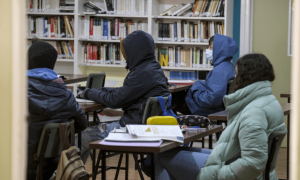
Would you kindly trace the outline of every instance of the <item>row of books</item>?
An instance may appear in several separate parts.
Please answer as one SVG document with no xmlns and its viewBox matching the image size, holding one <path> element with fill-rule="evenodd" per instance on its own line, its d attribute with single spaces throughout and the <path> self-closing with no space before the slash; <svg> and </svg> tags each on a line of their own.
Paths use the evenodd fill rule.
<svg viewBox="0 0 300 180">
<path fill-rule="evenodd" d="M 158 20 L 156 23 L 156 34 L 158 38 L 156 39 L 159 41 L 169 41 L 173 42 L 175 41 L 180 42 L 184 41 L 185 42 L 206 42 L 210 39 L 209 38 L 213 36 L 217 33 L 218 34 L 224 34 L 224 22 L 206 21 L 200 21 L 199 19 L 198 23 L 184 21 L 178 20 L 177 22 L 171 23 L 160 23 Z"/>
<path fill-rule="evenodd" d="M 146 32 L 148 28 L 148 24 L 143 22 L 133 22 L 130 20 L 118 19 L 120 18 L 112 19 L 104 19 L 93 17 L 88 16 L 84 16 L 83 18 L 82 16 L 82 23 L 81 28 L 82 38 L 89 39 L 109 39 L 117 40 L 121 38 L 124 38 L 132 32 L 138 30 L 142 30 Z"/>
<path fill-rule="evenodd" d="M 73 41 L 44 41 L 47 42 L 50 44 L 57 50 L 58 54 L 58 59 L 74 59 L 74 45 Z"/>
<path fill-rule="evenodd" d="M 163 16 L 191 16 L 195 17 L 199 16 L 204 17 L 224 17 L 225 4 L 225 0 L 195 0 L 195 3 L 191 3 L 185 4 L 174 5 L 164 11 L 159 15 Z"/>
<path fill-rule="evenodd" d="M 207 67 L 211 67 L 210 63 L 206 57 L 205 50 L 200 49 L 195 47 L 191 48 L 183 48 L 179 46 L 175 46 L 177 47 L 159 48 L 155 48 L 156 59 L 160 64 L 161 66 L 178 67 L 192 67 L 196 68 Z"/>
<path fill-rule="evenodd" d="M 121 53 L 120 48 L 120 44 L 118 43 L 109 43 L 105 44 L 99 43 L 88 43 L 84 45 L 83 50 L 84 58 L 83 63 L 87 63 L 104 64 L 123 64 L 126 62 L 124 58 Z"/>
<path fill-rule="evenodd" d="M 169 79 L 179 79 L 192 80 L 196 80 L 198 79 L 197 74 L 197 72 L 193 71 L 164 71 L 165 76 Z"/>
<path fill-rule="evenodd" d="M 26 7 L 28 12 L 46 12 L 59 13 L 60 11 L 71 12 L 69 11 L 74 11 L 74 0 L 73 2 L 67 1 L 54 0 L 26 0 Z"/>
<path fill-rule="evenodd" d="M 74 36 L 74 22 L 73 17 L 67 16 L 54 16 L 48 17 L 44 16 L 42 17 L 32 16 L 28 16 L 28 36 L 30 37 L 34 37 L 34 36 L 38 37 L 59 38 L 73 38 Z"/>
<path fill-rule="evenodd" d="M 93 2 L 89 1 L 83 4 L 89 8 L 86 10 L 91 11 L 95 10 L 95 13 L 100 13 L 100 14 L 104 13 L 111 14 L 130 15 L 147 15 L 148 11 L 147 0 L 101 0 L 103 1 Z"/>
</svg>

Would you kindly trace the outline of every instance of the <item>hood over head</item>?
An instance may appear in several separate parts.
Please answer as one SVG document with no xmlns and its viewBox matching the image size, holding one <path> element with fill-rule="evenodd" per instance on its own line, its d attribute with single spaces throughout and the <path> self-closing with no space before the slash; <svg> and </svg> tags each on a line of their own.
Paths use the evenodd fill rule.
<svg viewBox="0 0 300 180">
<path fill-rule="evenodd" d="M 143 31 L 139 30 L 133 32 L 126 37 L 124 41 L 124 47 L 127 59 L 127 64 L 126 69 L 132 70 L 134 68 L 138 65 L 145 61 L 148 61 L 155 60 L 155 52 L 154 41 L 151 35 Z"/>
<path fill-rule="evenodd" d="M 231 38 L 227 36 L 224 36 L 219 34 L 215 34 L 214 36 L 213 53 L 213 66 L 217 66 L 219 64 L 224 61 L 231 61 L 232 57 L 238 50 L 238 48 L 236 42 Z"/>
</svg>

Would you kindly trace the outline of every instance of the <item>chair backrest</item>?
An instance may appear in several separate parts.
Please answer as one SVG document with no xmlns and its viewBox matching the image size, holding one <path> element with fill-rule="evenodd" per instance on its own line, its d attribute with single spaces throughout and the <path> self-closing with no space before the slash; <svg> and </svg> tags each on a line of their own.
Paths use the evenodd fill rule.
<svg viewBox="0 0 300 180">
<path fill-rule="evenodd" d="M 270 171 L 274 169 L 276 165 L 279 152 L 281 145 L 282 142 L 287 132 L 288 131 L 285 130 L 281 131 L 274 131 L 274 132 L 270 134 L 268 142 L 268 159 L 266 167 L 264 173 L 264 180 L 269 180 Z"/>
<path fill-rule="evenodd" d="M 161 107 L 157 98 L 155 97 L 152 97 L 148 98 L 145 108 L 142 120 L 142 124 L 146 124 L 149 117 L 162 115 L 162 112 Z M 166 103 L 166 107 L 167 107 L 168 99 L 168 97 L 162 97 L 164 98 Z"/>
<path fill-rule="evenodd" d="M 62 149 L 60 141 L 60 136 L 59 127 L 60 123 L 49 123 L 44 125 L 42 133 L 40 139 L 37 152 L 36 157 L 39 158 L 42 156 L 44 157 L 42 158 L 49 158 L 58 157 L 61 153 Z M 65 123 L 67 127 L 68 131 L 68 135 L 71 131 L 71 123 L 74 123 L 73 120 Z M 70 138 L 74 138 L 76 137 L 72 137 Z"/>
<path fill-rule="evenodd" d="M 95 73 L 89 74 L 87 81 L 86 88 L 91 88 L 100 89 L 100 88 L 104 87 L 105 81 L 105 76 L 106 78 L 105 72 L 101 72 L 103 73 Z"/>
<path fill-rule="evenodd" d="M 234 78 L 233 78 L 229 80 L 227 84 L 227 94 L 226 92 L 227 95 L 233 93 L 234 93 Z"/>
</svg>

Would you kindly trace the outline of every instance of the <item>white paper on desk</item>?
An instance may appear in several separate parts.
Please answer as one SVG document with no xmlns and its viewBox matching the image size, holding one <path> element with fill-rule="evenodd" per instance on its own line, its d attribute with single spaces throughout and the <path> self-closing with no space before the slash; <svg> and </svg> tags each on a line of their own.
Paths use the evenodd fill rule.
<svg viewBox="0 0 300 180">
<path fill-rule="evenodd" d="M 116 85 L 120 82 L 118 81 L 110 80 L 106 80 L 105 83 L 104 87 L 116 87 Z"/>
<path fill-rule="evenodd" d="M 196 81 L 188 80 L 168 80 L 169 83 L 193 83 Z"/>
<path fill-rule="evenodd" d="M 134 139 L 127 133 L 116 133 L 110 132 L 112 133 L 109 133 L 108 137 L 105 138 L 105 141 L 109 141 L 122 142 L 159 142 L 160 140 L 159 138 L 155 138 L 139 139 L 135 139 L 134 137 Z"/>
<path fill-rule="evenodd" d="M 183 143 L 183 135 L 178 125 L 126 125 L 128 132 L 132 137 L 144 139 L 145 138 L 157 138 L 165 140 L 169 140 Z"/>
<path fill-rule="evenodd" d="M 85 99 L 82 99 L 76 98 L 76 101 L 79 103 L 94 103 L 94 101 Z"/>
</svg>

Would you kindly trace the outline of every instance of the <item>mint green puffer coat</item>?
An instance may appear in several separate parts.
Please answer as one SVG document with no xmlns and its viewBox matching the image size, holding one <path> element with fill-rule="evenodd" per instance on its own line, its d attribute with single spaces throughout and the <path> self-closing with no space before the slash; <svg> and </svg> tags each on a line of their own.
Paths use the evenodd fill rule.
<svg viewBox="0 0 300 180">
<path fill-rule="evenodd" d="M 262 174 L 266 165 L 268 157 L 268 136 L 274 131 L 281 131 L 285 129 L 284 116 L 281 106 L 277 100 L 272 94 L 271 83 L 268 81 L 261 81 L 252 84 L 233 93 L 224 97 L 224 103 L 229 113 L 228 116 L 228 126 L 223 132 L 215 148 L 214 148 L 205 165 L 201 170 L 197 178 L 199 180 L 255 180 L 253 179 L 263 180 Z M 275 169 L 270 169 L 270 180 L 277 180 Z M 224 163 L 233 159 L 237 159 L 235 161 L 228 165 Z"/>
</svg>

